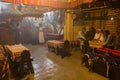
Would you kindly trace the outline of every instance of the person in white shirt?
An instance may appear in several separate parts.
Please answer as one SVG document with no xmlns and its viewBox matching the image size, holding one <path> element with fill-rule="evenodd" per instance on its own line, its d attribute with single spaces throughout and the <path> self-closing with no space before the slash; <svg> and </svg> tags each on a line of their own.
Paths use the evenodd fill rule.
<svg viewBox="0 0 120 80">
<path fill-rule="evenodd" d="M 81 31 L 79 31 L 77 36 L 77 40 L 80 41 L 80 49 L 82 49 L 83 44 L 84 46 L 84 41 L 86 40 L 85 36 L 86 32 L 86 28 L 84 26 Z"/>
<path fill-rule="evenodd" d="M 102 30 L 101 29 L 99 41 L 102 42 L 104 42 L 104 31 Z"/>
<path fill-rule="evenodd" d="M 86 32 L 86 28 L 84 26 L 81 31 L 78 32 L 77 40 L 82 41 L 82 40 L 86 40 L 85 36 Z"/>
<path fill-rule="evenodd" d="M 44 43 L 45 42 L 44 37 L 44 35 L 42 25 L 40 25 L 39 30 L 39 43 Z"/>
<path fill-rule="evenodd" d="M 64 33 L 63 27 L 62 27 L 58 30 L 58 34 L 63 35 Z"/>
<path fill-rule="evenodd" d="M 99 29 L 98 29 L 96 33 L 95 32 L 94 40 L 97 41 L 103 42 L 104 40 L 103 30 Z"/>
<path fill-rule="evenodd" d="M 95 34 L 94 39 L 95 40 L 97 40 L 99 38 L 100 34 L 100 29 L 98 29 Z"/>
<path fill-rule="evenodd" d="M 64 31 L 63 27 L 61 27 L 58 32 L 59 36 L 59 39 L 63 39 Z"/>
</svg>

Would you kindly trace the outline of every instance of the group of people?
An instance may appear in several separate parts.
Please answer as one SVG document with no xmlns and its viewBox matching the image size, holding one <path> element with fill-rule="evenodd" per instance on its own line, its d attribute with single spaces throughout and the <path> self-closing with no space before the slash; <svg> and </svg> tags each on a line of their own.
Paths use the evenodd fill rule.
<svg viewBox="0 0 120 80">
<path fill-rule="evenodd" d="M 86 28 L 87 27 L 83 27 L 81 31 L 78 32 L 77 40 L 81 41 L 79 42 L 84 42 L 80 45 L 83 45 L 87 47 L 88 45 L 89 47 L 89 42 L 87 41 L 93 41 L 100 42 L 104 42 L 104 47 L 113 48 L 114 48 L 114 42 L 113 44 L 114 40 L 114 39 L 112 35 L 111 35 L 109 30 L 106 30 L 96 29 L 93 27 L 89 28 L 88 32 Z M 82 49 L 82 46 L 81 47 Z"/>
</svg>

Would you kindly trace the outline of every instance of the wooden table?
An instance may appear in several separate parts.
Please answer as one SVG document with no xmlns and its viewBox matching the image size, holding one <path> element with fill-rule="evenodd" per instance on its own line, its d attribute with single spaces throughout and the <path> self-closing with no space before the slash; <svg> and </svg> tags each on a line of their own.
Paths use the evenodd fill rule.
<svg viewBox="0 0 120 80">
<path fill-rule="evenodd" d="M 27 50 L 29 51 L 30 50 L 21 44 L 16 44 L 14 45 L 6 45 L 6 48 L 10 51 L 11 57 L 13 60 L 17 57 L 20 57 L 22 52 L 22 51 Z"/>
<path fill-rule="evenodd" d="M 105 43 L 103 42 L 93 41 L 89 41 L 89 46 L 92 48 L 103 48 L 103 47 Z"/>
<path fill-rule="evenodd" d="M 93 49 L 93 51 L 91 52 L 95 53 L 97 47 L 98 48 L 103 48 L 105 43 L 103 42 L 93 41 L 89 41 L 89 47 Z"/>
<path fill-rule="evenodd" d="M 49 50 L 51 51 L 52 50 L 56 53 L 58 53 L 58 48 L 63 45 L 64 42 L 63 41 L 55 40 L 48 40 L 50 41 L 46 41 L 48 42 L 46 43 Z"/>
<path fill-rule="evenodd" d="M 51 39 L 57 39 L 58 40 L 62 38 L 63 34 L 53 33 L 47 33 L 48 38 Z"/>
<path fill-rule="evenodd" d="M 31 61 L 32 61 L 31 58 L 26 57 L 28 58 L 23 58 L 23 55 L 22 57 L 23 53 L 21 53 L 25 50 L 30 51 L 28 48 L 21 44 L 17 44 L 13 45 L 6 45 L 6 48 L 8 52 L 8 55 L 10 55 L 9 60 L 11 70 L 11 74 L 14 75 L 18 74 L 16 75 L 18 76 L 22 75 L 22 76 L 26 73 L 23 73 L 27 70 L 29 70 L 31 74 L 32 73 L 34 72 L 33 67 Z"/>
</svg>

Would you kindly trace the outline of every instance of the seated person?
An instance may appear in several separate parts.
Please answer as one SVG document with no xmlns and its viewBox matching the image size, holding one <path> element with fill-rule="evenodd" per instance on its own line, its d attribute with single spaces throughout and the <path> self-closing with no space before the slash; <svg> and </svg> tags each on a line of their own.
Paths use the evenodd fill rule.
<svg viewBox="0 0 120 80">
<path fill-rule="evenodd" d="M 85 40 L 86 28 L 84 26 L 81 31 L 78 32 L 77 40 L 81 41 L 84 40 Z"/>
<path fill-rule="evenodd" d="M 61 28 L 58 32 L 59 36 L 58 37 L 59 39 L 63 39 L 64 32 L 64 28 L 62 26 Z"/>
<path fill-rule="evenodd" d="M 93 39 L 95 35 L 96 31 L 94 27 L 90 27 L 88 31 L 86 32 L 85 37 L 89 39 L 87 40 L 91 40 L 89 41 L 93 40 Z"/>
<path fill-rule="evenodd" d="M 58 32 L 59 35 L 63 35 L 64 34 L 64 30 L 62 26 L 58 31 Z"/>
<path fill-rule="evenodd" d="M 106 30 L 104 34 L 104 40 L 105 44 L 104 47 L 111 48 L 113 49 L 114 47 L 114 40 L 112 36 L 113 35 L 111 35 L 109 30 Z"/>
<path fill-rule="evenodd" d="M 77 40 L 80 41 L 80 49 L 82 49 L 82 46 L 84 42 L 84 40 L 86 40 L 85 36 L 86 32 L 86 28 L 84 26 L 81 31 L 78 32 Z"/>
<path fill-rule="evenodd" d="M 89 52 L 90 49 L 89 45 L 89 41 L 88 43 L 89 39 L 87 36 L 86 40 L 83 41 L 82 48 L 82 54 L 85 53 Z"/>
<path fill-rule="evenodd" d="M 103 30 L 98 29 L 96 32 L 93 40 L 100 42 L 103 42 L 104 40 Z"/>
<path fill-rule="evenodd" d="M 89 42 L 89 41 L 93 40 L 93 39 L 95 35 L 96 31 L 94 27 L 90 27 L 88 31 L 87 31 L 85 35 L 85 39 L 82 46 L 82 53 L 86 53 L 90 51 Z"/>
</svg>

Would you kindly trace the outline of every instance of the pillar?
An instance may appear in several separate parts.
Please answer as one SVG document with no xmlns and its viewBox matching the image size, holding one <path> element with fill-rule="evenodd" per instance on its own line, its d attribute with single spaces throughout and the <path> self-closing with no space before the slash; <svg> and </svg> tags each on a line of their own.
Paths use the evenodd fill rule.
<svg viewBox="0 0 120 80">
<path fill-rule="evenodd" d="M 73 36 L 74 31 L 73 24 L 73 12 L 72 14 L 71 10 L 67 10 L 65 13 L 65 19 L 64 32 L 64 40 L 70 40 L 70 41 L 74 39 L 74 34 Z"/>
</svg>

